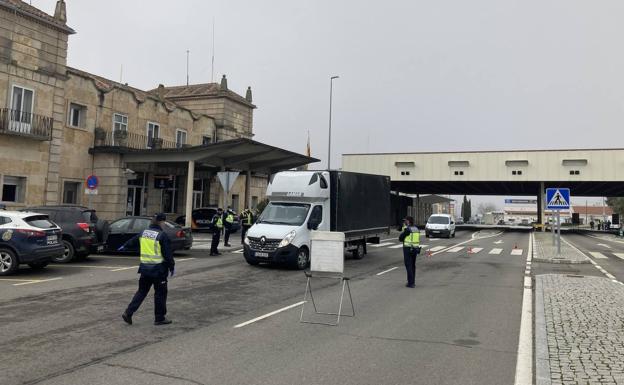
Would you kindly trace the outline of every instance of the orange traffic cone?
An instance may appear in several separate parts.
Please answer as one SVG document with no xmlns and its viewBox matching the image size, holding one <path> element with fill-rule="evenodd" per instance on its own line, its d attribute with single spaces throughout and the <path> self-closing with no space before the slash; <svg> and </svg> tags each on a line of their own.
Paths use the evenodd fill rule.
<svg viewBox="0 0 624 385">
<path fill-rule="evenodd" d="M 518 247 L 516 242 L 514 245 L 514 249 L 517 249 Z"/>
<path fill-rule="evenodd" d="M 472 247 L 468 247 L 468 251 L 467 252 L 468 254 L 472 254 L 473 252 L 472 251 Z"/>
<path fill-rule="evenodd" d="M 431 258 L 432 254 L 430 250 L 427 250 L 427 255 L 426 253 L 427 258 Z"/>
</svg>

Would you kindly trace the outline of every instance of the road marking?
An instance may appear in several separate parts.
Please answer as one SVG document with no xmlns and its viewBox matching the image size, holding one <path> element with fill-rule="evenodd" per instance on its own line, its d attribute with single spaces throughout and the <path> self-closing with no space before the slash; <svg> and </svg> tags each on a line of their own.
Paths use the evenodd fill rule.
<svg viewBox="0 0 624 385">
<path fill-rule="evenodd" d="M 234 326 L 234 328 L 240 328 L 261 320 L 268 318 L 272 316 L 293 308 L 303 305 L 306 301 L 303 301 L 296 303 L 274 311 L 253 319 L 240 324 Z"/>
<path fill-rule="evenodd" d="M 501 240 L 499 240 L 495 242 L 492 243 L 496 244 L 500 244 L 505 243 Z"/>
<path fill-rule="evenodd" d="M 454 247 L 448 250 L 447 251 L 447 252 L 452 253 L 456 253 L 465 248 L 463 247 Z"/>
<path fill-rule="evenodd" d="M 438 238 L 429 238 L 429 241 L 432 242 L 436 242 L 442 240 Z"/>
<path fill-rule="evenodd" d="M 524 281 L 524 285 L 522 306 L 521 321 L 518 345 L 517 360 L 515 378 L 515 385 L 524 385 L 533 383 L 533 333 L 532 294 L 532 281 L 530 276 L 525 276 Z M 529 258 L 532 254 L 533 232 L 529 238 L 528 252 Z M 527 259 L 527 262 L 531 261 Z"/>
<path fill-rule="evenodd" d="M 599 252 L 589 252 L 589 254 L 593 257 L 597 259 L 608 259 L 608 257 Z"/>
<path fill-rule="evenodd" d="M 403 246 L 403 244 L 399 244 L 395 245 L 388 247 L 391 249 L 395 249 L 402 248 Z"/>
<path fill-rule="evenodd" d="M 495 255 L 502 254 L 500 253 L 504 250 L 501 248 L 492 248 L 494 249 L 490 250 L 489 254 L 493 254 Z"/>
<path fill-rule="evenodd" d="M 191 248 L 191 250 L 207 250 L 211 248 L 211 245 L 209 244 L 205 244 L 201 245 L 193 245 Z"/>
<path fill-rule="evenodd" d="M 442 250 L 446 248 L 445 246 L 437 246 L 432 248 L 428 251 L 435 252 Z"/>
<path fill-rule="evenodd" d="M 183 262 L 196 259 L 195 257 L 189 257 L 187 258 L 175 259 L 176 262 Z"/>
<path fill-rule="evenodd" d="M 591 263 L 600 271 L 605 275 L 609 274 L 609 276 L 613 276 L 610 274 L 593 260 L 593 259 L 587 257 L 588 256 L 584 253 L 577 247 L 570 242 L 563 238 L 562 239 L 563 241 L 578 252 L 583 255 L 588 258 Z M 622 284 L 623 283 L 618 281 L 618 283 Z M 607 259 L 609 258 L 602 256 Z M 614 277 L 612 280 L 616 279 Z M 599 258 L 601 257 L 597 257 L 595 258 Z M 593 253 L 589 253 L 592 254 L 593 256 Z"/>
<path fill-rule="evenodd" d="M 393 245 L 396 243 L 392 242 L 384 242 L 382 243 L 369 245 L 372 247 L 376 247 L 375 248 L 387 246 Z"/>
<path fill-rule="evenodd" d="M 64 278 L 60 277 L 57 277 L 55 278 L 48 279 L 42 280 L 32 280 L 28 282 L 13 284 L 13 286 L 20 286 L 34 284 L 43 283 L 60 280 Z"/>
<path fill-rule="evenodd" d="M 483 248 L 475 247 L 477 248 L 471 248 L 473 249 L 469 250 L 471 254 L 476 254 L 483 250 Z"/>
<path fill-rule="evenodd" d="M 137 266 L 130 266 L 132 267 L 128 267 L 113 269 L 109 271 L 113 272 L 122 271 L 133 269 L 137 269 L 139 267 Z"/>
<path fill-rule="evenodd" d="M 514 249 L 511 251 L 511 255 L 523 255 L 523 249 Z"/>
<path fill-rule="evenodd" d="M 59 268 L 61 267 L 66 268 L 64 267 L 71 268 L 86 268 L 105 269 L 113 269 L 124 268 L 127 266 L 111 266 L 91 265 L 81 265 L 67 264 L 63 264 L 61 265 L 49 265 L 48 268 Z M 137 266 L 132 266 L 135 267 Z"/>
<path fill-rule="evenodd" d="M 619 258 L 624 260 L 624 253 L 613 253 L 615 256 Z"/>
<path fill-rule="evenodd" d="M 394 270 L 399 268 L 397 267 L 393 267 L 393 268 L 386 270 L 376 274 L 378 276 L 379 276 Z"/>
<path fill-rule="evenodd" d="M 244 251 L 244 249 L 240 249 L 233 252 L 234 253 L 243 253 Z"/>
<path fill-rule="evenodd" d="M 604 244 L 600 243 L 598 244 L 597 245 L 597 246 L 601 246 L 607 248 L 609 248 L 610 250 L 611 246 Z"/>
</svg>

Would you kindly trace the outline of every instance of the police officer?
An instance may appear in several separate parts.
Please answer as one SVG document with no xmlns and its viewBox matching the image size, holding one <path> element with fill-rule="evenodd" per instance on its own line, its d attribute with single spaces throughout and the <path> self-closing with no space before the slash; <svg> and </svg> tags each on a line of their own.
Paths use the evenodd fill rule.
<svg viewBox="0 0 624 385">
<path fill-rule="evenodd" d="M 399 237 L 399 241 L 403 243 L 403 248 L 404 262 L 407 274 L 407 282 L 406 287 L 413 288 L 415 287 L 415 271 L 416 267 L 415 265 L 417 256 L 420 251 L 419 235 L 419 229 L 415 226 L 413 217 L 407 216 L 404 221 L 402 232 Z"/>
<path fill-rule="evenodd" d="M 229 239 L 234 221 L 234 215 L 232 210 L 228 207 L 227 211 L 224 214 L 225 235 L 224 240 L 224 247 L 228 247 L 232 246 L 229 243 Z"/>
<path fill-rule="evenodd" d="M 241 217 L 241 244 L 244 243 L 245 235 L 249 228 L 253 225 L 254 221 L 254 217 L 253 212 L 249 209 L 247 208 L 242 212 Z"/>
<path fill-rule="evenodd" d="M 218 246 L 220 239 L 221 232 L 223 229 L 223 210 L 219 207 L 217 211 L 211 220 L 212 226 L 212 232 L 213 232 L 210 252 L 210 256 L 215 256 L 221 254 L 218 250 Z"/>
<path fill-rule="evenodd" d="M 140 249 L 140 264 L 138 272 L 140 276 L 138 290 L 122 316 L 123 320 L 128 324 L 132 325 L 132 316 L 138 309 L 144 300 L 152 286 L 154 286 L 155 318 L 154 325 L 165 325 L 173 322 L 166 318 L 167 280 L 168 276 L 173 277 L 175 270 L 175 263 L 171 249 L 170 240 L 166 233 L 162 230 L 162 224 L 166 219 L 165 214 L 159 213 L 154 216 L 150 225 L 147 229 L 124 244 L 119 250 L 131 247 L 134 248 L 138 242 Z"/>
</svg>

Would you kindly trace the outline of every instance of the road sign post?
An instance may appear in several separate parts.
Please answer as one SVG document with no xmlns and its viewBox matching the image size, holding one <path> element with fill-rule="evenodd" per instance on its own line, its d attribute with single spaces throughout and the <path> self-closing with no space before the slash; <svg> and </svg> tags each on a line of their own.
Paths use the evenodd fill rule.
<svg viewBox="0 0 624 385">
<path fill-rule="evenodd" d="M 557 254 L 560 255 L 561 251 L 561 221 L 560 214 L 561 210 L 569 210 L 570 206 L 570 190 L 567 188 L 546 188 L 546 195 L 547 209 L 554 210 L 556 213 L 556 229 L 555 226 L 555 220 L 554 215 L 551 215 L 552 224 L 551 229 L 553 233 L 553 246 L 557 245 Z"/>
</svg>

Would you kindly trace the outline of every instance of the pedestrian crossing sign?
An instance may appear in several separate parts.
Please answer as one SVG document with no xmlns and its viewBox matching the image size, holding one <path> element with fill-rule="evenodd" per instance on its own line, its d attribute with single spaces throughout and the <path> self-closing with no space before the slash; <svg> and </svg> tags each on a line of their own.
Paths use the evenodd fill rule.
<svg viewBox="0 0 624 385">
<path fill-rule="evenodd" d="M 547 209 L 556 210 L 568 210 L 570 207 L 570 190 L 567 188 L 546 188 L 546 193 Z"/>
</svg>

